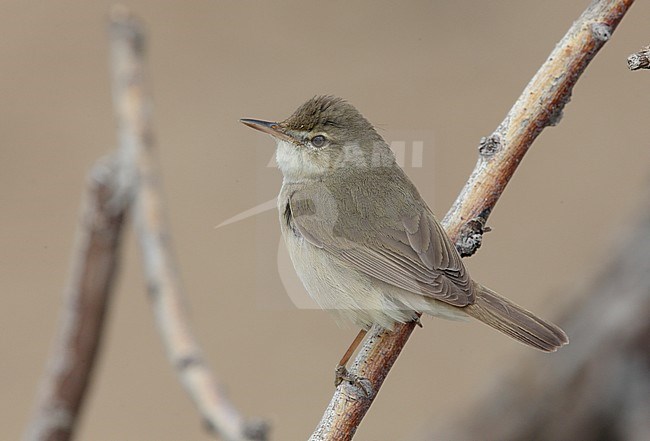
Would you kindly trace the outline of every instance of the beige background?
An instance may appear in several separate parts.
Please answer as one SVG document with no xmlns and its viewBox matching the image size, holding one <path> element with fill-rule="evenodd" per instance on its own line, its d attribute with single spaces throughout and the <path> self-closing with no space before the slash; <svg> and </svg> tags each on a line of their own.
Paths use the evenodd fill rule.
<svg viewBox="0 0 650 441">
<path fill-rule="evenodd" d="M 227 384 L 232 399 L 245 414 L 266 417 L 273 423 L 273 440 L 303 440 L 311 433 L 331 395 L 333 366 L 357 330 L 338 328 L 324 312 L 296 309 L 288 302 L 276 268 L 278 236 L 275 213 L 270 212 L 215 230 L 215 224 L 274 197 L 282 180 L 278 171 L 266 167 L 274 144 L 236 122 L 241 116 L 281 119 L 314 94 L 331 93 L 345 97 L 386 132 L 429 130 L 435 141 L 425 143 L 423 168 L 406 169 L 439 216 L 447 210 L 475 163 L 477 141 L 495 128 L 529 79 L 588 1 L 367 2 L 140 1 L 126 2 L 149 26 L 150 70 L 155 101 L 155 125 L 173 235 L 198 334 L 210 363 Z M 107 64 L 106 16 L 110 1 L 37 2 L 6 0 L 0 2 L 0 290 L 0 439 L 17 439 L 25 426 L 57 321 L 84 179 L 91 164 L 114 147 L 115 138 Z M 629 73 L 624 62 L 627 55 L 648 43 L 649 4 L 637 4 L 579 82 L 560 126 L 546 130 L 535 144 L 490 219 L 492 230 L 479 254 L 468 261 L 474 277 L 548 318 L 556 317 L 570 301 L 568 295 L 591 273 L 641 201 L 640 189 L 648 185 L 648 72 Z M 104 350 L 77 439 L 89 440 L 207 440 L 197 416 L 165 360 L 146 297 L 137 252 L 129 232 Z M 424 319 L 424 329 L 416 331 L 360 429 L 356 440 L 412 440 L 426 422 L 458 414 L 503 369 L 531 351 L 477 324 Z"/>
</svg>

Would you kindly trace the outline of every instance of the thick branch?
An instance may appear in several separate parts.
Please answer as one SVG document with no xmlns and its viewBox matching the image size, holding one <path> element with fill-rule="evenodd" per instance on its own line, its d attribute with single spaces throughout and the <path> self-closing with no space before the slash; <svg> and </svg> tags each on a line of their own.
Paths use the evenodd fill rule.
<svg viewBox="0 0 650 441">
<path fill-rule="evenodd" d="M 37 399 L 35 412 L 24 437 L 25 441 L 62 441 L 71 439 L 74 431 L 99 351 L 105 318 L 119 255 L 119 242 L 127 204 L 125 199 L 115 199 L 117 185 L 114 178 L 117 162 L 113 159 L 102 160 L 92 169 L 73 252 L 72 269 L 65 291 L 63 307 L 56 339 L 53 345 Z"/>
<path fill-rule="evenodd" d="M 148 289 L 160 332 L 169 358 L 185 388 L 210 429 L 228 441 L 258 440 L 266 439 L 266 426 L 258 423 L 247 423 L 226 397 L 205 361 L 201 350 L 190 328 L 179 278 L 176 261 L 171 249 L 169 234 L 164 212 L 160 178 L 156 169 L 150 113 L 151 103 L 145 87 L 144 54 L 144 36 L 142 28 L 138 21 L 119 7 L 112 12 L 110 33 L 112 46 L 113 88 L 120 140 L 128 161 L 133 161 L 133 173 L 138 184 L 133 203 L 134 222 L 144 264 Z"/>
<path fill-rule="evenodd" d="M 463 256 L 472 255 L 480 245 L 482 230 L 488 217 L 532 142 L 546 126 L 559 124 L 564 106 L 569 100 L 573 86 L 590 61 L 609 38 L 633 1 L 629 0 L 610 0 L 593 2 L 572 26 L 527 86 L 504 120 L 492 135 L 481 141 L 479 160 L 468 181 L 442 223 Z M 351 439 L 377 394 L 385 378 L 414 328 L 413 323 L 397 326 L 394 332 L 382 332 L 373 327 L 352 368 L 352 373 L 369 380 L 364 389 L 371 390 L 367 397 L 358 386 L 344 382 L 337 388 L 331 401 L 310 440 L 332 440 L 343 441 Z"/>
</svg>

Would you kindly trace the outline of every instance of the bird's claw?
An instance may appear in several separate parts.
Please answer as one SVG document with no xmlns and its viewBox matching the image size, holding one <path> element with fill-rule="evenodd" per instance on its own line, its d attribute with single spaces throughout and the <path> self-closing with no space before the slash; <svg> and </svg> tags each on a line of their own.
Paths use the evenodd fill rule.
<svg viewBox="0 0 650 441">
<path fill-rule="evenodd" d="M 360 377 L 352 373 L 350 373 L 344 365 L 338 365 L 335 371 L 335 387 L 337 387 L 344 381 L 345 381 L 361 390 L 366 397 L 370 397 L 372 388 L 369 380 L 363 377 Z"/>
<path fill-rule="evenodd" d="M 334 382 L 336 388 L 344 381 L 353 382 L 357 378 L 348 372 L 347 368 L 343 365 L 338 365 L 335 370 L 335 378 Z"/>
</svg>

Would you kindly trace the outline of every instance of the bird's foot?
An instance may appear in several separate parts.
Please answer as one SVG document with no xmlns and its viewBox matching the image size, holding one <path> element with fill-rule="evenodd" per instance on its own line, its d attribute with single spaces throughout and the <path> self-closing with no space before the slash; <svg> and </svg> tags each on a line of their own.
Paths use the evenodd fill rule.
<svg viewBox="0 0 650 441">
<path fill-rule="evenodd" d="M 349 372 L 345 365 L 338 365 L 335 371 L 335 387 L 337 387 L 344 381 L 357 388 L 362 391 L 366 398 L 371 396 L 372 386 L 370 382 L 367 378 L 361 377 Z"/>
<path fill-rule="evenodd" d="M 344 365 L 338 365 L 335 370 L 335 379 L 334 383 L 336 388 L 344 381 L 352 383 L 358 378 L 355 375 L 351 374 Z"/>
</svg>

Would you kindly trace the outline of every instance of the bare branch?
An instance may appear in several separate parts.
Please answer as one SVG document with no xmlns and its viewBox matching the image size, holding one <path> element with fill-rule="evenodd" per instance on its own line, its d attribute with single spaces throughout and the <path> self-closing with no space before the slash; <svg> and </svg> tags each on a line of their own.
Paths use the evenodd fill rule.
<svg viewBox="0 0 650 441">
<path fill-rule="evenodd" d="M 609 38 L 634 0 L 603 0 L 593 2 L 576 21 L 526 87 L 517 101 L 494 133 L 481 141 L 478 162 L 468 181 L 442 223 L 463 256 L 472 255 L 480 245 L 482 229 L 501 194 L 533 141 L 546 126 L 559 124 L 564 106 L 569 100 L 573 86 L 590 61 Z M 385 378 L 414 328 L 413 323 L 397 326 L 393 332 L 382 332 L 373 327 L 351 370 L 355 374 L 368 380 L 363 388 L 343 382 L 336 390 L 332 399 L 310 440 L 332 440 L 343 441 L 351 439 L 377 394 Z M 361 389 L 370 389 L 368 397 Z"/>
<path fill-rule="evenodd" d="M 593 2 L 574 23 L 526 87 L 503 121 L 492 135 L 482 141 L 479 147 L 479 160 L 468 181 L 442 222 L 450 236 L 462 241 L 463 237 L 458 237 L 460 231 L 468 221 L 477 219 L 484 224 L 523 157 L 534 140 L 545 127 L 556 125 L 560 122 L 564 106 L 570 101 L 573 86 L 594 56 L 609 39 L 633 0 L 604 0 Z M 464 255 L 472 255 L 475 250 L 465 250 Z"/>
<path fill-rule="evenodd" d="M 632 54 L 627 58 L 628 68 L 632 71 L 643 69 L 650 69 L 650 44 L 635 53 Z"/>
<path fill-rule="evenodd" d="M 227 441 L 259 440 L 266 439 L 266 425 L 259 423 L 247 423 L 226 397 L 220 385 L 207 365 L 202 352 L 190 328 L 179 278 L 177 266 L 172 250 L 163 205 L 160 177 L 156 169 L 150 113 L 151 103 L 145 85 L 144 54 L 145 45 L 142 25 L 122 7 L 112 10 L 110 32 L 112 51 L 114 98 L 122 150 L 127 161 L 133 160 L 135 167 L 134 174 L 138 184 L 133 203 L 134 223 L 144 263 L 148 289 L 160 332 L 169 358 L 185 388 L 210 429 Z"/>
<path fill-rule="evenodd" d="M 99 351 L 106 313 L 116 271 L 120 238 L 127 204 L 125 199 L 115 200 L 116 183 L 114 178 L 117 162 L 112 158 L 99 161 L 91 172 L 74 248 L 71 272 L 65 291 L 63 307 L 56 338 L 52 348 L 36 402 L 36 409 L 24 437 L 25 441 L 64 441 L 72 438 Z"/>
</svg>

